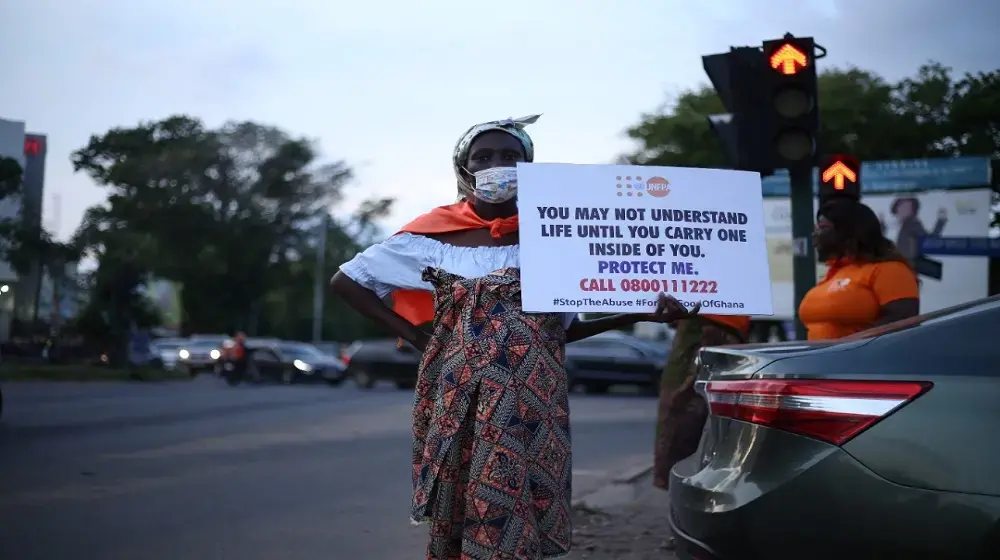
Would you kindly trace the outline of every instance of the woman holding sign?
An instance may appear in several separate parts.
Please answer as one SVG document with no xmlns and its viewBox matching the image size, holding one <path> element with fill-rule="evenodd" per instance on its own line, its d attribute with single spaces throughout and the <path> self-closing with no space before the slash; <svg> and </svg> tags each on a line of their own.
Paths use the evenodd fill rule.
<svg viewBox="0 0 1000 560">
<path fill-rule="evenodd" d="M 898 251 L 894 243 L 883 235 L 881 221 L 868 206 L 853 200 L 837 200 L 824 205 L 817 214 L 817 223 L 813 238 L 818 258 L 826 262 L 828 271 L 824 279 L 808 292 L 800 304 L 799 317 L 807 329 L 809 340 L 837 339 L 876 326 L 915 316 L 919 313 L 919 288 L 916 276 L 905 256 Z"/>
<path fill-rule="evenodd" d="M 533 161 L 533 142 L 523 128 L 539 117 L 490 122 L 472 127 L 459 141 L 452 156 L 461 202 L 435 209 L 411 222 L 395 235 L 346 262 L 332 280 L 332 288 L 351 305 L 423 352 L 414 402 L 413 493 L 411 521 L 431 524 L 427 559 L 552 558 L 568 554 L 572 536 L 570 502 L 571 463 L 567 379 L 563 364 L 565 343 L 641 321 L 670 322 L 690 315 L 677 300 L 661 294 L 655 313 L 581 321 L 573 314 L 522 312 L 520 298 L 516 163 Z M 431 333 L 419 327 L 432 322 Z M 392 308 L 382 302 L 391 296 Z"/>
</svg>

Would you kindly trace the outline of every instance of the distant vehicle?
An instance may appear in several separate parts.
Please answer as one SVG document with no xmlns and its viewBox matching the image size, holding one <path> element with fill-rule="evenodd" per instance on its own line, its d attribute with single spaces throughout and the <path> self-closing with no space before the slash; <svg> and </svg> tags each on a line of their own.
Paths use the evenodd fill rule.
<svg viewBox="0 0 1000 560">
<path fill-rule="evenodd" d="M 670 521 L 682 558 L 921 559 L 1000 559 L 1000 461 L 996 432 L 1000 417 L 1000 295 L 868 330 L 839 340 L 706 348 L 700 354 L 695 389 L 706 398 L 710 412 L 697 453 L 673 466 L 669 484 Z"/>
<path fill-rule="evenodd" d="M 248 339 L 246 346 L 248 360 L 246 377 L 259 381 L 269 380 L 287 384 L 291 384 L 309 380 L 321 380 L 333 386 L 341 384 L 345 378 L 346 366 L 338 359 L 322 352 L 314 346 L 306 343 L 278 341 L 274 342 L 257 339 Z M 233 370 L 224 366 L 220 371 L 230 384 L 234 385 L 245 380 L 233 378 Z"/>
<path fill-rule="evenodd" d="M 179 352 L 187 341 L 183 339 L 170 339 L 165 338 L 152 341 L 149 348 L 155 357 L 153 362 L 163 368 L 169 370 L 175 369 L 180 358 Z"/>
<path fill-rule="evenodd" d="M 312 344 L 296 342 L 279 342 L 274 346 L 278 352 L 278 356 L 282 363 L 291 363 L 294 369 L 292 377 L 288 382 L 294 382 L 303 378 L 321 379 L 333 386 L 340 385 L 344 380 L 347 367 L 338 357 L 325 353 Z"/>
<path fill-rule="evenodd" d="M 231 336 L 226 334 L 192 334 L 186 339 L 192 341 L 223 341 L 227 339 L 231 338 Z"/>
<path fill-rule="evenodd" d="M 575 386 L 583 388 L 587 392 L 600 393 L 607 392 L 611 386 L 621 384 L 638 386 L 648 392 L 658 392 L 659 382 L 669 354 L 669 343 L 664 341 L 657 342 L 647 341 L 619 331 L 609 331 L 604 333 L 566 345 L 565 367 L 571 388 Z"/>
<path fill-rule="evenodd" d="M 199 339 L 191 339 L 180 346 L 178 353 L 178 360 L 175 367 L 194 376 L 200 373 L 214 371 L 215 366 L 221 355 L 222 341 Z"/>
<path fill-rule="evenodd" d="M 380 380 L 392 381 L 399 389 L 413 389 L 416 385 L 417 371 L 421 358 L 421 353 L 408 344 L 398 345 L 397 338 L 356 341 L 349 345 L 344 351 L 342 359 L 347 366 L 347 376 L 353 379 L 360 388 L 370 389 Z"/>
<path fill-rule="evenodd" d="M 343 351 L 342 346 L 339 342 L 320 342 L 312 344 L 321 351 L 328 355 L 333 356 L 340 357 Z"/>
</svg>

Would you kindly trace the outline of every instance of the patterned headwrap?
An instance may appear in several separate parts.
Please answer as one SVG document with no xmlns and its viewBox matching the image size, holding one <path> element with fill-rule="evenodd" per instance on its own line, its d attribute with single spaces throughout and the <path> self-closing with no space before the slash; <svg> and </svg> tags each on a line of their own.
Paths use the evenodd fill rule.
<svg viewBox="0 0 1000 560">
<path fill-rule="evenodd" d="M 462 135 L 455 147 L 453 154 L 453 166 L 457 181 L 458 194 L 459 198 L 472 198 L 474 193 L 474 187 L 463 175 L 462 171 L 468 160 L 470 147 L 475 138 L 488 131 L 498 130 L 506 132 L 514 136 L 522 145 L 525 151 L 525 162 L 532 162 L 534 155 L 533 141 L 524 129 L 528 125 L 534 123 L 541 115 L 537 114 L 515 119 L 509 119 L 484 123 L 473 126 Z"/>
</svg>

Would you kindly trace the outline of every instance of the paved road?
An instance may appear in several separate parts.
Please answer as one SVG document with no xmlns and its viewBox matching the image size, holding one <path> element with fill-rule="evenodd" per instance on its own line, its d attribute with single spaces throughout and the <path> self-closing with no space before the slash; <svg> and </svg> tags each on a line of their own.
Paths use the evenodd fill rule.
<svg viewBox="0 0 1000 560">
<path fill-rule="evenodd" d="M 7 560 L 72 560 L 283 559 L 405 560 L 422 558 L 426 529 L 408 524 L 410 428 L 410 394 L 389 388 L 364 391 L 351 387 L 227 387 L 213 378 L 174 384 L 5 384 L 6 410 L 0 429 L 0 558 Z M 627 396 L 575 396 L 571 404 L 574 435 L 574 487 L 577 495 L 597 488 L 616 472 L 649 457 L 655 402 L 647 397 Z"/>
</svg>

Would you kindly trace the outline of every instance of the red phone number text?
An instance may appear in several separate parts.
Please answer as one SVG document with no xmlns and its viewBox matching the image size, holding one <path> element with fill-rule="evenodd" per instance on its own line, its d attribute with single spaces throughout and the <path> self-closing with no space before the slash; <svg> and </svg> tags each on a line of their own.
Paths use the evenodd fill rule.
<svg viewBox="0 0 1000 560">
<path fill-rule="evenodd" d="M 663 292 L 672 293 L 686 293 L 713 294 L 718 292 L 718 282 L 713 280 L 665 279 L 646 279 L 624 278 L 620 279 L 602 278 L 586 278 L 579 281 L 580 290 L 587 292 L 618 292 L 659 293 Z"/>
</svg>

